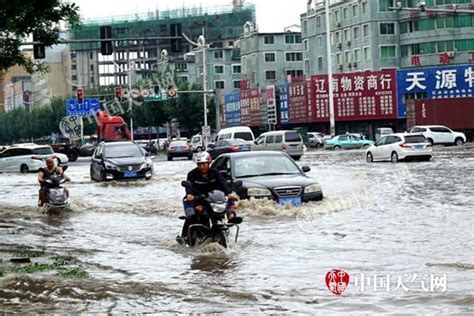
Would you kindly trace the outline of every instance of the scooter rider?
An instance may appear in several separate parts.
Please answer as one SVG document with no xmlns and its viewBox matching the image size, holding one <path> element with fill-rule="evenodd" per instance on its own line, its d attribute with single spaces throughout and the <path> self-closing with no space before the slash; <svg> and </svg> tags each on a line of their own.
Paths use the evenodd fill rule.
<svg viewBox="0 0 474 316">
<path fill-rule="evenodd" d="M 204 151 L 196 154 L 195 160 L 197 167 L 189 172 L 187 176 L 187 181 L 191 182 L 193 190 L 189 188 L 186 188 L 186 196 L 183 201 L 184 209 L 186 218 L 183 227 L 181 237 L 178 236 L 179 239 L 183 239 L 187 237 L 187 230 L 190 225 L 197 221 L 197 217 L 196 212 L 201 214 L 204 210 L 201 205 L 196 205 L 196 191 L 203 195 L 205 195 L 214 190 L 219 190 L 225 193 L 228 197 L 228 205 L 227 216 L 230 222 L 237 217 L 235 210 L 235 202 L 239 199 L 238 195 L 232 192 L 229 188 L 226 181 L 217 170 L 210 168 L 211 157 L 209 153 Z"/>
<path fill-rule="evenodd" d="M 71 180 L 64 172 L 62 168 L 58 166 L 55 166 L 54 161 L 52 157 L 48 157 L 46 161 L 46 168 L 41 168 L 38 174 L 38 181 L 41 187 L 39 191 L 39 197 L 38 206 L 43 206 L 46 201 L 46 181 L 51 175 L 56 174 L 60 175 L 67 181 Z M 68 197 L 69 193 L 65 187 L 65 191 Z"/>
</svg>

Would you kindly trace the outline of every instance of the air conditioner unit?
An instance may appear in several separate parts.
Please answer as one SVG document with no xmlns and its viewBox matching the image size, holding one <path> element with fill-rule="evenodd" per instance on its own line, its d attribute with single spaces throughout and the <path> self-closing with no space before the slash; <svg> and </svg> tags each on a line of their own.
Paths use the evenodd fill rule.
<svg viewBox="0 0 474 316">
<path fill-rule="evenodd" d="M 348 45 L 346 46 L 351 46 L 351 42 L 349 39 L 346 44 Z"/>
<path fill-rule="evenodd" d="M 342 48 L 342 43 L 338 42 L 340 43 L 337 43 L 336 47 L 340 49 Z"/>
<path fill-rule="evenodd" d="M 355 69 L 357 66 L 357 62 L 353 62 L 353 64 L 352 64 Z"/>
<path fill-rule="evenodd" d="M 339 22 L 337 22 L 336 25 L 336 27 L 341 27 L 341 23 Z"/>
<path fill-rule="evenodd" d="M 348 68 L 352 68 L 352 64 L 349 62 L 347 65 Z"/>
<path fill-rule="evenodd" d="M 343 65 L 341 64 L 339 64 L 337 68 L 340 72 L 341 71 L 343 70 Z"/>
<path fill-rule="evenodd" d="M 447 56 L 450 58 L 454 58 L 455 54 L 455 52 L 453 51 L 449 51 L 451 52 L 447 52 Z"/>
</svg>

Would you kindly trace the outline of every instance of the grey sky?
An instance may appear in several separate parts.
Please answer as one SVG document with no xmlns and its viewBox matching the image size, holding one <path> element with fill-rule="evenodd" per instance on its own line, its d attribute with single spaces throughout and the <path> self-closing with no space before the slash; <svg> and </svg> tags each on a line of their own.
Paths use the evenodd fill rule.
<svg viewBox="0 0 474 316">
<path fill-rule="evenodd" d="M 165 1 L 161 0 L 103 0 L 99 1 L 85 0 L 70 0 L 79 5 L 81 16 L 86 19 L 106 16 L 131 14 L 138 13 L 145 13 L 151 11 L 172 9 L 186 7 L 192 7 L 202 5 L 203 7 L 225 5 L 231 4 L 232 0 L 197 0 L 175 1 L 169 0 Z M 288 1 L 262 0 L 247 0 L 247 2 L 256 4 L 257 22 L 260 32 L 278 32 L 283 31 L 283 28 L 295 24 L 300 24 L 299 15 L 305 12 L 307 0 L 292 0 Z"/>
</svg>

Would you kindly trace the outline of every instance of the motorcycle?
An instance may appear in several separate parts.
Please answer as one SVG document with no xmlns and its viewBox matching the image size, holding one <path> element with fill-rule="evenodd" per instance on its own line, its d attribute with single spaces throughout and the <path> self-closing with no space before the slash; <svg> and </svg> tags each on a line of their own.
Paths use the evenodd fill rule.
<svg viewBox="0 0 474 316">
<path fill-rule="evenodd" d="M 203 212 L 196 214 L 196 220 L 188 227 L 187 236 L 187 245 L 191 247 L 199 245 L 208 240 L 218 243 L 225 248 L 228 246 L 229 228 L 236 227 L 235 242 L 237 242 L 239 233 L 239 225 L 242 221 L 242 218 L 238 217 L 227 220 L 226 216 L 227 202 L 227 198 L 224 192 L 216 190 L 210 192 L 206 195 L 201 195 L 192 188 L 192 184 L 188 181 L 182 181 L 182 186 L 194 191 L 198 197 L 195 204 L 203 206 Z M 186 216 L 181 216 L 179 219 L 186 220 Z"/>
<path fill-rule="evenodd" d="M 69 208 L 69 197 L 67 192 L 63 185 L 66 181 L 62 175 L 52 174 L 45 182 L 46 203 L 44 205 L 45 210 L 49 214 L 58 213 L 62 210 Z M 67 166 L 63 167 L 63 171 L 66 171 Z"/>
</svg>

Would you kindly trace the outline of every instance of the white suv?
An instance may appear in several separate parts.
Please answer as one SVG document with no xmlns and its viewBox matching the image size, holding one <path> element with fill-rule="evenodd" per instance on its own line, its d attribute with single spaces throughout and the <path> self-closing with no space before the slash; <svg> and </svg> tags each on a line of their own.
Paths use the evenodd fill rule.
<svg viewBox="0 0 474 316">
<path fill-rule="evenodd" d="M 32 171 L 36 171 L 45 166 L 45 160 L 49 157 L 55 158 L 58 165 L 63 165 L 69 162 L 67 155 L 54 152 L 50 146 L 45 146 L 33 144 L 20 144 L 18 145 L 14 145 L 5 150 L 0 153 L 0 172 L 18 172 L 26 173 Z"/>
<path fill-rule="evenodd" d="M 435 145 L 439 144 L 446 145 L 451 145 L 462 146 L 466 141 L 466 137 L 464 133 L 452 131 L 452 130 L 445 126 L 441 126 L 435 125 L 430 126 L 426 125 L 427 126 L 413 126 L 409 133 L 415 133 L 419 134 L 420 133 L 424 135 L 428 140 L 431 144 Z"/>
</svg>

